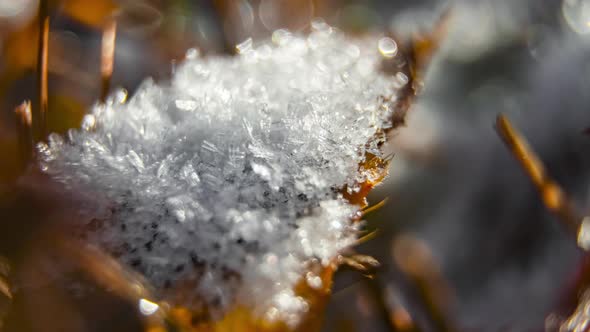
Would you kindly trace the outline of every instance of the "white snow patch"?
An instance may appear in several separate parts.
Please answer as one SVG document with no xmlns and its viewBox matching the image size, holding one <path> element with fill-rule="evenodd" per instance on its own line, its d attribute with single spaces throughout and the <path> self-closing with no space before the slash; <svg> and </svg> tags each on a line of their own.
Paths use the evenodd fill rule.
<svg viewBox="0 0 590 332">
<path fill-rule="evenodd" d="M 96 193 L 106 203 L 100 215 L 108 214 L 109 226 L 89 234 L 92 240 L 107 250 L 123 252 L 121 261 L 142 273 L 156 288 L 165 289 L 182 280 L 200 276 L 195 296 L 222 313 L 229 304 L 253 305 L 260 314 L 297 325 L 299 316 L 308 309 L 307 303 L 293 292 L 294 285 L 306 275 L 305 265 L 316 259 L 324 264 L 353 242 L 359 225 L 350 222 L 359 209 L 344 200 L 339 190 L 345 186 L 354 191 L 366 176 L 357 169 L 367 152 L 380 156 L 379 144 L 385 139 L 381 132 L 391 126 L 392 105 L 383 102 L 384 97 L 394 100 L 400 84 L 380 72 L 379 38 L 352 41 L 334 28 L 322 26 L 308 36 L 296 36 L 284 30 L 274 32 L 272 40 L 259 43 L 250 41 L 240 47 L 248 50 L 235 57 L 201 57 L 196 51 L 178 68 L 171 82 L 156 84 L 148 78 L 127 103 L 119 91 L 107 105 L 95 106 L 80 130 L 71 131 L 66 139 L 52 134 L 47 145 L 40 146 L 41 169 L 73 189 Z"/>
</svg>

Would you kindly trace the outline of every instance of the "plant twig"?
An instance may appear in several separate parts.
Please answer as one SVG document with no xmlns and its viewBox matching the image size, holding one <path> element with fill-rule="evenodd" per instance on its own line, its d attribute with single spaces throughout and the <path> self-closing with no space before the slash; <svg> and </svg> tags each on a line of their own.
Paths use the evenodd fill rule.
<svg viewBox="0 0 590 332">
<path fill-rule="evenodd" d="M 403 287 L 409 299 L 407 310 L 415 320 L 415 326 L 421 331 L 457 331 L 456 323 L 451 315 L 452 311 L 454 295 L 450 286 L 443 275 L 429 247 L 422 241 L 410 235 L 400 235 L 392 242 L 392 256 L 399 279 L 398 283 Z"/>
<path fill-rule="evenodd" d="M 570 233 L 576 236 L 582 219 L 578 214 L 574 207 L 572 202 L 559 185 L 554 180 L 549 177 L 543 164 L 539 158 L 524 138 L 513 126 L 506 116 L 499 114 L 497 118 L 496 129 L 499 135 L 504 141 L 510 151 L 520 164 L 537 189 L 547 209 L 554 213 L 564 225 Z"/>
<path fill-rule="evenodd" d="M 100 99 L 101 103 L 105 103 L 109 92 L 112 78 L 114 63 L 115 46 L 117 29 L 117 24 L 115 19 L 111 19 L 104 28 L 102 38 L 101 61 L 101 92 Z"/>
<path fill-rule="evenodd" d="M 370 206 L 367 207 L 362 210 L 361 209 L 362 217 L 364 217 L 368 214 L 377 210 L 383 207 L 387 203 L 388 199 L 387 197 L 382 200 L 374 205 Z"/>
<path fill-rule="evenodd" d="M 48 10 L 48 0 L 41 0 L 39 4 L 39 34 L 38 41 L 37 76 L 38 103 L 38 107 L 35 108 L 33 115 L 33 134 L 34 142 L 42 141 L 45 136 L 46 128 L 46 121 L 48 106 L 48 50 L 49 25 L 50 21 Z"/>
</svg>

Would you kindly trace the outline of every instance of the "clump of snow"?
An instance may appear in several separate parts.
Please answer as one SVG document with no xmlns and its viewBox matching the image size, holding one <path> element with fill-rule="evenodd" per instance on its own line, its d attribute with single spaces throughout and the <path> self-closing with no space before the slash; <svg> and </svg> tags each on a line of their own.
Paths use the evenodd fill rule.
<svg viewBox="0 0 590 332">
<path fill-rule="evenodd" d="M 358 169 L 367 152 L 381 157 L 379 146 L 385 139 L 384 131 L 391 126 L 392 106 L 383 100 L 394 100 L 400 82 L 381 73 L 379 67 L 383 58 L 378 49 L 378 39 L 351 40 L 335 29 L 324 24 L 314 24 L 315 30 L 304 38 L 279 29 L 268 42 L 256 43 L 251 40 L 238 45 L 239 56 L 232 57 L 200 57 L 195 50 L 187 52 L 187 59 L 177 70 L 171 82 L 160 84 L 147 80 L 129 101 L 120 91 L 105 105 L 97 105 L 85 119 L 81 130 L 72 130 L 66 138 L 51 134 L 48 144 L 39 146 L 43 171 L 73 190 L 94 193 L 96 205 L 85 222 L 101 227 L 86 227 L 90 240 L 116 255 L 124 263 L 140 272 L 159 289 L 173 288 L 186 280 L 195 280 L 194 298 L 221 311 L 236 303 L 252 306 L 262 315 L 294 325 L 309 305 L 293 292 L 294 285 L 303 278 L 313 287 L 321 287 L 321 279 L 306 274 L 306 265 L 315 260 L 325 264 L 342 250 L 353 243 L 359 226 L 352 222 L 360 210 L 342 198 L 341 189 L 356 190 L 367 175 Z"/>
</svg>

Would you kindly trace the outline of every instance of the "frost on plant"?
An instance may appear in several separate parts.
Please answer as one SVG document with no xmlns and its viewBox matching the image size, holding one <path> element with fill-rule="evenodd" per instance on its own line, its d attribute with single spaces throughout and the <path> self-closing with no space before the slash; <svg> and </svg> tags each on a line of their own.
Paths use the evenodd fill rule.
<svg viewBox="0 0 590 332">
<path fill-rule="evenodd" d="M 354 192 L 369 174 L 358 170 L 367 153 L 382 156 L 379 147 L 385 139 L 384 131 L 390 127 L 396 93 L 406 81 L 380 73 L 379 67 L 383 58 L 379 51 L 377 39 L 350 40 L 337 30 L 317 23 L 309 37 L 295 36 L 284 30 L 277 30 L 270 41 L 258 44 L 251 41 L 238 45 L 239 56 L 233 57 L 200 57 L 197 51 L 190 51 L 170 82 L 159 84 L 147 79 L 128 103 L 117 93 L 107 105 L 97 106 L 85 119 L 81 130 L 71 131 L 66 138 L 51 134 L 48 144 L 40 146 L 42 170 L 76 192 L 91 193 L 92 201 L 83 212 L 88 217 L 81 226 L 89 239 L 144 275 L 157 289 L 164 290 L 189 285 L 195 292 L 184 292 L 184 305 L 203 305 L 221 311 L 236 303 L 255 307 L 258 313 L 294 324 L 308 305 L 292 289 L 305 273 L 306 264 L 314 260 L 325 264 L 340 251 L 353 243 L 358 226 L 354 221 L 360 208 L 349 203 L 341 195 L 342 187 Z"/>
</svg>

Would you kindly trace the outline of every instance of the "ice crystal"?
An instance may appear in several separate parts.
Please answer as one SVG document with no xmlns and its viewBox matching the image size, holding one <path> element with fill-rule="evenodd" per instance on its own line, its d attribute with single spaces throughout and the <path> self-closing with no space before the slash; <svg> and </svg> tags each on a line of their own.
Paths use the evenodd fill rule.
<svg viewBox="0 0 590 332">
<path fill-rule="evenodd" d="M 352 41 L 333 27 L 315 24 L 316 29 L 304 38 L 279 29 L 269 41 L 258 43 L 249 40 L 238 47 L 239 55 L 234 57 L 201 57 L 197 51 L 190 51 L 170 82 L 157 84 L 148 79 L 127 103 L 123 93 L 115 94 L 106 105 L 97 105 L 84 121 L 81 130 L 71 130 L 66 138 L 51 134 L 48 144 L 40 146 L 41 169 L 76 192 L 92 192 L 94 208 L 85 213 L 90 216 L 83 225 L 89 239 L 112 253 L 129 266 L 141 272 L 159 290 L 183 284 L 194 285 L 193 299 L 222 310 L 235 303 L 253 306 L 268 318 L 296 324 L 301 313 L 307 310 L 307 303 L 293 292 L 298 280 L 307 280 L 312 288 L 321 287 L 321 278 L 307 274 L 306 265 L 313 261 L 326 264 L 342 250 L 353 243 L 358 225 L 352 221 L 360 209 L 343 199 L 342 188 L 354 192 L 368 175 L 358 169 L 368 153 L 380 156 L 379 146 L 385 139 L 384 131 L 391 126 L 392 101 L 403 82 L 380 72 L 381 56 L 378 37 Z"/>
</svg>

